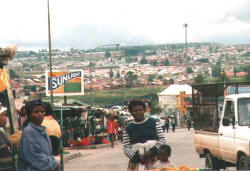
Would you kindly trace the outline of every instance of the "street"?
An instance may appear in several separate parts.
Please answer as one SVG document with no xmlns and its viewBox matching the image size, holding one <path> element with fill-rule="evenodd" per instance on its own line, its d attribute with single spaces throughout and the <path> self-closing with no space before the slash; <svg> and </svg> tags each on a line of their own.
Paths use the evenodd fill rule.
<svg viewBox="0 0 250 171">
<path fill-rule="evenodd" d="M 83 156 L 77 159 L 72 160 L 65 164 L 65 171 L 125 171 L 127 167 L 128 162 L 128 158 L 124 154 L 122 148 L 122 143 L 118 143 L 114 149 L 110 148 L 99 149 L 97 150 L 93 150 L 92 149 L 93 153 L 90 152 L 86 155 L 82 154 Z M 198 155 L 195 150 L 193 142 L 193 134 L 194 132 L 192 128 L 189 132 L 187 129 L 176 129 L 175 133 L 170 132 L 166 134 L 167 144 L 171 146 L 172 150 L 172 154 L 170 160 L 178 166 L 182 164 L 193 168 L 204 168 L 204 158 L 200 159 Z"/>
</svg>

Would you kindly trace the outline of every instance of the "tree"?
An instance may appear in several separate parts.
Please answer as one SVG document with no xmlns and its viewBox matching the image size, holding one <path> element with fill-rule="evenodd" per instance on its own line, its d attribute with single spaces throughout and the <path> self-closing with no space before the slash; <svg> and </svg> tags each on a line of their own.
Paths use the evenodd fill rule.
<svg viewBox="0 0 250 171">
<path fill-rule="evenodd" d="M 160 80 L 164 79 L 163 78 L 162 74 L 161 76 L 160 74 L 157 78 Z"/>
<path fill-rule="evenodd" d="M 225 71 L 223 71 L 222 74 L 221 73 L 217 81 L 218 82 L 229 82 L 230 80 L 226 75 Z"/>
<path fill-rule="evenodd" d="M 191 67 L 187 67 L 186 69 L 186 73 L 189 73 L 187 74 L 192 73 L 193 73 L 193 71 Z"/>
<path fill-rule="evenodd" d="M 170 80 L 169 78 L 169 83 L 172 84 L 174 84 L 174 80 L 171 78 Z"/>
<path fill-rule="evenodd" d="M 43 91 L 47 89 L 44 87 L 40 87 L 39 91 Z"/>
<path fill-rule="evenodd" d="M 147 81 L 149 82 L 153 82 L 153 81 L 155 77 L 155 75 L 148 75 Z"/>
<path fill-rule="evenodd" d="M 169 59 L 166 59 L 163 64 L 165 66 L 169 66 L 170 64 L 168 60 Z"/>
<path fill-rule="evenodd" d="M 145 56 L 141 59 L 140 64 L 147 64 L 148 63 Z"/>
<path fill-rule="evenodd" d="M 18 76 L 15 71 L 13 69 L 9 69 L 9 74 L 11 79 L 18 78 L 19 78 L 19 74 Z"/>
<path fill-rule="evenodd" d="M 204 83 L 205 82 L 204 78 L 202 74 L 198 74 L 194 79 L 194 82 L 197 84 Z"/>
<path fill-rule="evenodd" d="M 119 71 L 117 71 L 116 76 L 116 78 L 120 78 L 120 75 Z"/>
<path fill-rule="evenodd" d="M 132 87 L 134 83 L 134 81 L 138 79 L 138 77 L 136 73 L 135 75 L 132 71 L 128 71 L 126 75 L 125 76 L 126 83 L 127 87 Z"/>
<path fill-rule="evenodd" d="M 152 66 L 157 66 L 157 61 L 155 59 L 152 63 Z"/>
<path fill-rule="evenodd" d="M 35 85 L 31 85 L 30 88 L 31 93 L 32 92 L 36 92 L 36 86 Z"/>
<path fill-rule="evenodd" d="M 113 70 L 111 69 L 113 68 L 110 68 L 109 75 L 110 78 L 113 78 L 114 74 Z"/>
<path fill-rule="evenodd" d="M 128 48 L 130 49 L 125 49 L 125 53 L 124 51 L 125 55 L 126 56 L 137 56 L 139 52 L 139 49 L 137 48 Z"/>
<path fill-rule="evenodd" d="M 150 104 L 150 113 L 152 114 L 161 113 L 163 110 L 160 108 L 159 103 L 157 100 L 153 100 Z"/>
<path fill-rule="evenodd" d="M 212 67 L 212 77 L 219 77 L 221 73 L 221 67 L 219 62 L 218 61 L 214 67 Z"/>
<path fill-rule="evenodd" d="M 235 66 L 233 69 L 234 76 L 236 76 L 237 70 Z"/>
<path fill-rule="evenodd" d="M 105 51 L 105 57 L 108 58 L 112 55 L 111 54 L 108 50 L 106 53 Z"/>
</svg>

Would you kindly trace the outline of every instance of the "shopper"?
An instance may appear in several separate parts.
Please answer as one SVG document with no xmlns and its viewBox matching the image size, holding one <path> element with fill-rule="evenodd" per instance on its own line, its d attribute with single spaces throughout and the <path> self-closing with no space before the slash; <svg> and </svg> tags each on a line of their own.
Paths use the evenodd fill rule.
<svg viewBox="0 0 250 171">
<path fill-rule="evenodd" d="M 11 145 L 4 133 L 1 129 L 5 127 L 7 123 L 7 110 L 2 110 L 0 113 L 0 171 L 13 171 L 15 170 L 13 157 L 11 151 Z"/>
<path fill-rule="evenodd" d="M 169 129 L 169 125 L 170 127 L 169 122 L 169 117 L 166 117 L 165 122 L 165 127 L 168 134 Z"/>
<path fill-rule="evenodd" d="M 152 118 L 148 118 L 144 116 L 146 108 L 145 102 L 138 100 L 132 100 L 128 106 L 129 111 L 132 115 L 134 117 L 134 121 L 128 124 L 124 130 L 123 139 L 123 149 L 128 158 L 130 159 L 128 167 L 128 170 L 142 170 L 147 169 L 146 167 L 151 161 L 151 156 L 155 156 L 158 152 L 160 146 L 166 143 L 165 136 L 162 129 L 161 124 Z"/>
<path fill-rule="evenodd" d="M 172 132 L 176 132 L 175 131 L 176 122 L 174 116 L 171 120 Z"/>
<path fill-rule="evenodd" d="M 29 171 L 27 170 L 34 171 L 32 170 L 41 171 L 51 171 L 55 169 L 60 167 L 60 156 L 52 156 L 52 147 L 50 139 L 47 134 L 45 127 L 41 125 L 45 116 L 46 112 L 46 105 L 40 99 L 36 99 L 26 103 L 25 107 L 26 111 L 28 124 L 23 131 L 19 148 L 18 161 L 18 171 Z"/>
<path fill-rule="evenodd" d="M 115 115 L 111 114 L 107 123 L 107 132 L 109 135 L 110 140 L 111 144 L 111 147 L 114 148 L 114 145 L 115 137 L 118 133 L 118 125 L 115 119 L 114 120 L 114 116 Z"/>
</svg>

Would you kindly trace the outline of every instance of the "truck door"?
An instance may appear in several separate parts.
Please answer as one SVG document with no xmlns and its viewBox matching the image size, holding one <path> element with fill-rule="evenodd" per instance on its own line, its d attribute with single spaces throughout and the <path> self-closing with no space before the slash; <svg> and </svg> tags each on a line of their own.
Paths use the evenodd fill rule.
<svg viewBox="0 0 250 171">
<path fill-rule="evenodd" d="M 220 154 L 222 158 L 223 159 L 229 161 L 234 161 L 236 156 L 235 153 L 235 129 L 234 125 L 235 121 L 235 106 L 234 101 L 228 100 L 226 100 L 225 104 L 224 113 L 221 120 L 219 131 L 219 144 Z M 225 118 L 225 120 L 229 121 L 228 124 L 225 124 L 225 121 L 223 126 L 223 118 Z"/>
</svg>

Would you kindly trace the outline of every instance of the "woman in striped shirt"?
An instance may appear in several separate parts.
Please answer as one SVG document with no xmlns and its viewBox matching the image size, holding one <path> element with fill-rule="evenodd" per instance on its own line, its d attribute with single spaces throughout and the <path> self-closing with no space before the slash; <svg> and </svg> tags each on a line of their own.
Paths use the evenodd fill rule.
<svg viewBox="0 0 250 171">
<path fill-rule="evenodd" d="M 148 169 L 146 168 L 151 164 L 154 157 L 158 152 L 160 146 L 166 143 L 165 135 L 159 122 L 152 118 L 148 118 L 144 116 L 146 106 L 144 102 L 139 100 L 132 100 L 128 106 L 129 111 L 132 115 L 134 117 L 134 121 L 128 124 L 124 131 L 123 136 L 123 149 L 128 158 L 130 159 L 128 169 L 131 171 Z M 152 161 L 148 158 L 151 157 Z"/>
</svg>

